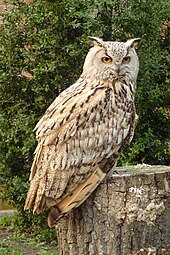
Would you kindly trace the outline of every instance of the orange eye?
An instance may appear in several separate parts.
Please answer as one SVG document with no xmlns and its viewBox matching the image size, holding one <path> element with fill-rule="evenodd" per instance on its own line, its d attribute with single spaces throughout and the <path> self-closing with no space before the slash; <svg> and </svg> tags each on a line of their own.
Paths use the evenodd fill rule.
<svg viewBox="0 0 170 255">
<path fill-rule="evenodd" d="M 130 56 L 125 56 L 122 61 L 122 63 L 126 63 L 130 62 L 131 58 Z"/>
<path fill-rule="evenodd" d="M 108 56 L 102 58 L 102 62 L 107 64 L 112 62 L 112 58 Z"/>
</svg>

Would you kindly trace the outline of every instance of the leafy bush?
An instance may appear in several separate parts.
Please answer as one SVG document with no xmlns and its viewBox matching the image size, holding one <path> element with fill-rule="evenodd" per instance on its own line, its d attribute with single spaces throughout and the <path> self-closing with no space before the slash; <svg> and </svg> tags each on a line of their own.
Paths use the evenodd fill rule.
<svg viewBox="0 0 170 255">
<path fill-rule="evenodd" d="M 168 112 L 170 93 L 168 63 L 169 65 L 168 46 L 169 39 L 168 6 L 165 0 L 135 1 L 131 0 L 125 1 L 106 1 L 102 0 L 94 1 L 63 0 L 50 2 L 43 0 L 35 0 L 29 4 L 16 0 L 12 0 L 10 9 L 1 14 L 3 22 L 0 27 L 0 95 L 1 99 L 0 112 L 0 183 L 5 189 L 0 196 L 18 208 L 23 218 L 22 225 L 30 225 L 34 218 L 22 210 L 28 185 L 28 179 L 34 151 L 36 144 L 33 129 L 38 120 L 48 106 L 61 91 L 73 83 L 80 75 L 85 56 L 90 45 L 87 39 L 88 35 L 98 36 L 108 40 L 124 40 L 135 37 L 142 37 L 143 42 L 138 52 L 141 67 L 139 75 L 136 99 L 139 121 L 133 142 L 122 153 L 120 164 L 132 164 L 144 162 L 151 164 L 168 164 L 170 160 L 168 152 L 169 134 L 169 112 Z M 32 75 L 29 79 L 28 74 Z"/>
</svg>

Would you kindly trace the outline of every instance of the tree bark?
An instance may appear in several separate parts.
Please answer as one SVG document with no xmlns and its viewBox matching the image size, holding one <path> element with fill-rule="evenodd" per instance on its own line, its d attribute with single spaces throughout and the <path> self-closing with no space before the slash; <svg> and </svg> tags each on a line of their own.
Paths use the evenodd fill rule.
<svg viewBox="0 0 170 255">
<path fill-rule="evenodd" d="M 56 227 L 59 246 L 58 250 L 60 255 L 170 255 L 170 167 L 162 166 L 155 166 L 139 165 L 139 166 L 120 168 L 116 168 L 118 173 L 104 180 L 85 202 L 78 208 L 68 214 L 67 216 L 60 220 Z"/>
</svg>

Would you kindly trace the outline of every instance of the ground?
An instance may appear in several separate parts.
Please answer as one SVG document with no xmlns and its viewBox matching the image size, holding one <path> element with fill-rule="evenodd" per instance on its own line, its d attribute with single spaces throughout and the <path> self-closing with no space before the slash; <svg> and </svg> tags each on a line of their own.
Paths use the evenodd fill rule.
<svg viewBox="0 0 170 255">
<path fill-rule="evenodd" d="M 11 232 L 6 228 L 2 228 L 4 229 L 0 229 L 0 255 L 57 255 L 58 253 L 56 252 L 57 248 L 57 243 L 53 243 L 51 244 L 42 242 L 38 242 L 35 238 L 30 238 L 32 237 L 24 235 L 20 236 L 15 236 L 17 235 L 12 232 Z"/>
<path fill-rule="evenodd" d="M 57 250 L 57 241 L 56 237 L 55 230 L 49 229 L 45 229 L 39 232 L 36 232 L 32 231 L 33 235 L 28 234 L 32 232 L 28 230 L 26 234 L 26 232 L 18 233 L 18 232 L 17 228 L 14 228 L 13 222 L 14 216 L 15 214 L 13 210 L 0 210 L 0 255 L 58 255 Z"/>
</svg>

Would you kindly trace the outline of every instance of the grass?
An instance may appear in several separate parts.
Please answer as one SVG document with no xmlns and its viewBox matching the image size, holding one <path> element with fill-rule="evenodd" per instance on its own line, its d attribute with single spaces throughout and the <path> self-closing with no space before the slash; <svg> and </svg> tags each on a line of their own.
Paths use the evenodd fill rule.
<svg viewBox="0 0 170 255">
<path fill-rule="evenodd" d="M 18 249 L 14 250 L 7 247 L 2 247 L 0 242 L 0 255 L 23 255 L 27 254 L 25 252 L 23 253 L 24 252 L 20 250 L 22 249 Z M 34 254 L 38 255 L 57 255 L 58 253 L 56 252 L 46 251 L 42 249 L 42 250 L 39 251 Z"/>
<path fill-rule="evenodd" d="M 0 246 L 0 254 L 3 255 L 25 255 L 25 253 L 24 253 L 20 250 L 12 250 L 8 248 L 1 248 Z M 37 252 L 36 255 L 57 255 L 57 252 L 43 251 L 44 250 Z"/>
<path fill-rule="evenodd" d="M 18 250 L 12 251 L 11 249 L 11 252 L 8 248 L 4 248 L 0 247 L 0 254 L 3 255 L 23 255 L 23 253 Z"/>
<path fill-rule="evenodd" d="M 13 221 L 11 216 L 2 216 L 0 219 L 0 255 L 53 255 L 58 255 L 57 251 L 57 242 L 55 237 L 55 239 L 50 237 L 50 231 L 52 230 L 44 229 L 42 231 L 42 235 L 41 237 L 41 233 L 34 233 L 30 234 L 26 233 L 21 233 L 15 232 L 15 230 L 12 225 Z M 46 237 L 45 239 L 43 238 Z"/>
</svg>

